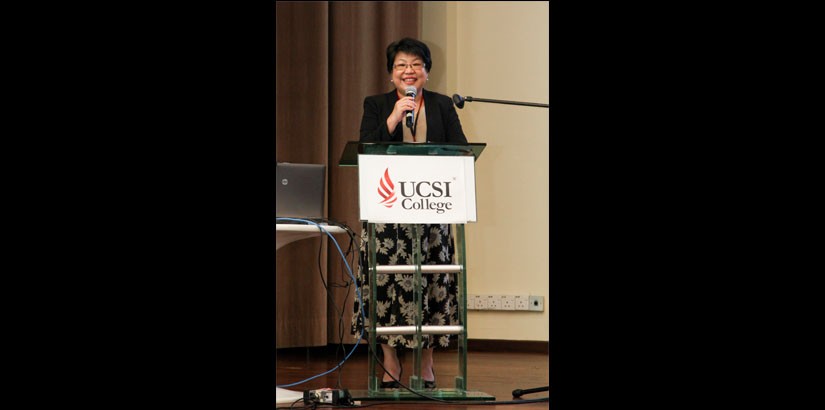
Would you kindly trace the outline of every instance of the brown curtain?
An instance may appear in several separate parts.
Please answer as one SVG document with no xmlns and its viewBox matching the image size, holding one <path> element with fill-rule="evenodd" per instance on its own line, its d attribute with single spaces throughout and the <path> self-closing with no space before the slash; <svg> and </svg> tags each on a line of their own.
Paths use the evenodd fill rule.
<svg viewBox="0 0 825 410">
<path fill-rule="evenodd" d="M 358 140 L 364 97 L 392 90 L 386 67 L 386 48 L 388 44 L 403 37 L 418 38 L 420 33 L 420 2 L 276 2 L 276 160 L 280 162 L 317 163 L 327 164 L 327 218 L 344 223 L 360 234 L 357 191 L 357 168 L 337 166 L 346 143 Z M 318 346 L 339 342 L 339 330 L 343 330 L 345 344 L 354 342 L 349 331 L 355 287 L 348 292 L 340 288 L 330 288 L 334 302 L 328 299 L 318 271 L 319 263 L 327 283 L 340 283 L 349 277 L 336 247 L 329 241 L 319 257 L 320 237 L 291 243 L 276 252 L 276 347 Z M 346 251 L 349 241 L 345 235 L 336 235 L 342 250 Z M 343 307 L 343 324 L 339 323 Z"/>
</svg>

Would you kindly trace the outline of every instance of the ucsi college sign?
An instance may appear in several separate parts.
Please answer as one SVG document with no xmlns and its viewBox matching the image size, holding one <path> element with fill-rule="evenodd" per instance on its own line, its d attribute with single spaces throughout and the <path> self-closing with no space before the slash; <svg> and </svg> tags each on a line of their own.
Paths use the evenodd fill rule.
<svg viewBox="0 0 825 410">
<path fill-rule="evenodd" d="M 476 205 L 474 163 L 474 156 L 415 156 L 393 155 L 369 155 L 361 154 L 358 159 L 360 219 L 375 223 L 464 223 L 476 221 Z"/>
</svg>

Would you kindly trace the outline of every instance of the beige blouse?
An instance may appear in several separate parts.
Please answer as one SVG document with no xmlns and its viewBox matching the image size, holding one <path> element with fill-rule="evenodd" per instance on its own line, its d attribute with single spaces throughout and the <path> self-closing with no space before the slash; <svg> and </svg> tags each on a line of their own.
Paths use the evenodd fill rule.
<svg viewBox="0 0 825 410">
<path fill-rule="evenodd" d="M 404 120 L 398 125 L 403 127 L 403 141 L 410 143 L 422 143 L 426 142 L 427 129 L 426 124 L 426 106 L 421 106 L 417 116 L 414 120 L 413 126 L 415 130 L 415 139 L 409 127 L 406 127 Z"/>
</svg>

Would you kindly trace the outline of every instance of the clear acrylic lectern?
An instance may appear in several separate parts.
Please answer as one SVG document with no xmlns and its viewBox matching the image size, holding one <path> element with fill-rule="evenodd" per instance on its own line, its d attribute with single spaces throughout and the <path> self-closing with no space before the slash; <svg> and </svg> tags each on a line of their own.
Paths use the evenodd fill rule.
<svg viewBox="0 0 825 410">
<path fill-rule="evenodd" d="M 414 392 L 443 400 L 495 400 L 494 396 L 481 392 L 468 390 L 467 377 L 467 313 L 465 232 L 463 223 L 454 223 L 457 265 L 421 265 L 422 257 L 420 242 L 424 224 L 413 224 L 413 265 L 394 265 L 380 266 L 376 265 L 375 232 L 375 222 L 366 220 L 368 233 L 367 255 L 368 259 L 370 294 L 376 295 L 376 274 L 413 274 L 414 302 L 416 309 L 415 326 L 376 327 L 376 303 L 369 303 L 369 319 L 365 330 L 368 334 L 369 348 L 376 352 L 376 335 L 414 334 L 417 347 L 414 351 L 414 369 L 408 385 Z M 440 157 L 473 156 L 473 164 L 487 144 L 481 143 L 453 144 L 443 143 L 402 143 L 388 142 L 362 143 L 356 141 L 347 143 L 338 166 L 358 166 L 359 155 L 399 156 L 436 156 Z M 421 344 L 423 334 L 457 334 L 458 369 L 454 388 L 424 389 L 421 374 Z M 457 277 L 458 326 L 422 326 L 422 275 L 429 273 L 454 273 Z M 403 389 L 379 389 L 379 378 L 376 374 L 375 354 L 370 354 L 368 366 L 368 390 L 349 390 L 354 400 L 422 400 L 421 396 Z M 474 211 L 475 198 L 472 198 Z M 394 221 L 380 221 L 390 223 Z"/>
</svg>

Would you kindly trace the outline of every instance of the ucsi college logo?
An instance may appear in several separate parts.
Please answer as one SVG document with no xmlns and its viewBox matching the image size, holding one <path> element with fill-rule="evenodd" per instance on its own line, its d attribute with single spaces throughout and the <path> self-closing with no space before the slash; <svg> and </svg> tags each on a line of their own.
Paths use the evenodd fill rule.
<svg viewBox="0 0 825 410">
<path fill-rule="evenodd" d="M 378 193 L 384 200 L 378 202 L 388 208 L 391 208 L 397 199 L 395 195 L 395 187 L 389 175 L 388 168 L 384 171 L 384 175 L 379 182 Z"/>
<path fill-rule="evenodd" d="M 445 181 L 398 181 L 399 194 L 402 198 L 401 207 L 406 210 L 433 210 L 438 214 L 442 214 L 447 210 L 453 209 L 453 203 L 446 198 L 452 198 L 450 191 L 451 182 Z M 384 172 L 383 177 L 379 180 L 377 192 L 381 199 L 379 203 L 388 208 L 392 208 L 398 199 L 396 195 L 396 185 L 390 177 L 388 167 Z M 441 200 L 435 198 L 445 198 Z"/>
</svg>

